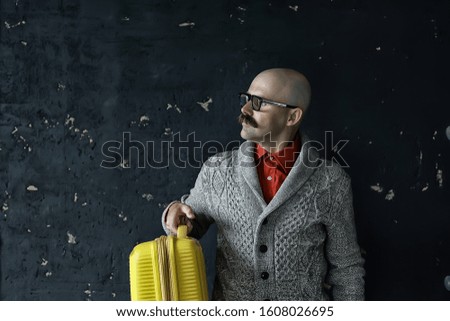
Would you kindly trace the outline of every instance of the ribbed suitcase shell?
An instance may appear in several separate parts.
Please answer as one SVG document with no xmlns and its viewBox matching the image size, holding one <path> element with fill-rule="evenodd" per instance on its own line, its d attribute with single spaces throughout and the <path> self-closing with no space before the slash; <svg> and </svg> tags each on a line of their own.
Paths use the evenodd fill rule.
<svg viewBox="0 0 450 321">
<path fill-rule="evenodd" d="M 179 225 L 177 236 L 162 236 L 152 241 L 145 242 L 135 246 L 130 255 L 129 261 L 130 265 L 130 284 L 131 300 L 136 301 L 178 301 L 201 300 L 208 300 L 205 264 L 202 250 L 199 242 L 195 239 L 187 237 L 187 225 Z"/>
</svg>

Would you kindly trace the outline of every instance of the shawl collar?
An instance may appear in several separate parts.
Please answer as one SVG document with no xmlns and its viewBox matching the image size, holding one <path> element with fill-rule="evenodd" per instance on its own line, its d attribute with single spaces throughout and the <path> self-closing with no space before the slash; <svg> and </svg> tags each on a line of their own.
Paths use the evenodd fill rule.
<svg viewBox="0 0 450 321">
<path fill-rule="evenodd" d="M 262 190 L 260 185 L 256 167 L 254 160 L 254 153 L 256 149 L 256 143 L 249 141 L 242 143 L 238 152 L 238 171 L 240 171 L 249 187 L 264 210 L 260 217 L 265 217 L 275 210 L 299 190 L 306 182 L 315 171 L 320 164 L 319 155 L 317 151 L 317 144 L 315 147 L 306 135 L 300 133 L 302 144 L 300 153 L 293 167 L 278 191 L 269 204 L 266 204 L 262 194 Z"/>
</svg>

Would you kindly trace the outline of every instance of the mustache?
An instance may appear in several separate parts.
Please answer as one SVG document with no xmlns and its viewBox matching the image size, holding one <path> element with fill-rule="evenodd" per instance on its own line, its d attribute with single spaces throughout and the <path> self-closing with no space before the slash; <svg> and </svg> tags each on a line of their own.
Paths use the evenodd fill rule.
<svg viewBox="0 0 450 321">
<path fill-rule="evenodd" d="M 240 125 L 241 123 L 241 126 L 243 122 L 244 122 L 255 128 L 259 127 L 258 126 L 255 120 L 249 115 L 248 115 L 241 113 L 238 117 L 237 119 Z"/>
</svg>

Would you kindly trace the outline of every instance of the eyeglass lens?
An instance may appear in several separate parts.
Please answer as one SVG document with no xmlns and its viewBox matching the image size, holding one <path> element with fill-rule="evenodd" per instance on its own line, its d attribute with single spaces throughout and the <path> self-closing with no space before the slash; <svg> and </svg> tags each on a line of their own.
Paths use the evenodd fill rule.
<svg viewBox="0 0 450 321">
<path fill-rule="evenodd" d="M 252 108 L 257 111 L 260 109 L 261 104 L 261 100 L 260 98 L 256 96 L 252 96 L 244 94 L 241 94 L 240 97 L 240 107 L 242 108 L 249 100 L 250 97 L 252 104 Z"/>
<path fill-rule="evenodd" d="M 246 96 L 248 95 L 242 94 L 240 96 L 240 105 L 241 109 L 248 101 L 248 98 L 250 97 Z"/>
</svg>

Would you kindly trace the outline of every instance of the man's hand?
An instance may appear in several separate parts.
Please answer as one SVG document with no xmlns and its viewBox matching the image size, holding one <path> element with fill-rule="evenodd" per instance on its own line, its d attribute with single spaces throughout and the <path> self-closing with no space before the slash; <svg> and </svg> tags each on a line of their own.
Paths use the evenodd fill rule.
<svg viewBox="0 0 450 321">
<path fill-rule="evenodd" d="M 180 202 L 178 202 L 171 205 L 167 213 L 165 223 L 166 227 L 172 234 L 177 235 L 177 229 L 179 225 L 187 225 L 188 229 L 188 233 L 190 233 L 193 227 L 192 224 L 189 220 L 195 219 L 195 215 L 191 207 L 187 205 Z"/>
</svg>

